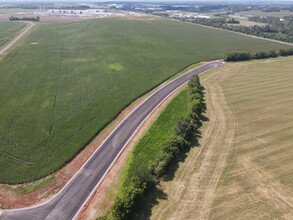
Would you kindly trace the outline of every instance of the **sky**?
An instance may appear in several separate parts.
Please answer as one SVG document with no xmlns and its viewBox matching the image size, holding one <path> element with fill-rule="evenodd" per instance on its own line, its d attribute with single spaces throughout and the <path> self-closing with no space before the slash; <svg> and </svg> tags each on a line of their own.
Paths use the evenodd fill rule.
<svg viewBox="0 0 293 220">
<path fill-rule="evenodd" d="M 227 1 L 232 2 L 230 1 L 239 2 L 239 0 L 0 0 L 0 2 L 8 2 L 12 1 L 23 2 L 34 2 L 32 1 L 42 2 L 40 1 L 47 2 L 83 2 L 87 1 L 88 2 L 96 2 L 115 1 L 124 1 L 124 2 L 128 1 L 132 1 L 151 2 L 163 2 L 169 1 L 169 2 L 173 1 L 176 2 L 188 2 L 186 1 L 193 2 L 222 2 Z M 263 2 L 267 1 L 268 2 L 275 1 L 273 2 L 278 2 L 282 1 L 282 2 L 286 1 L 289 2 L 293 2 L 293 0 L 241 0 L 240 2 L 250 1 L 251 2 Z"/>
<path fill-rule="evenodd" d="M 3 2 L 7 3 L 12 2 L 55 2 L 100 2 L 113 1 L 117 2 L 122 1 L 127 2 L 125 1 L 146 2 L 189 2 L 226 2 L 237 2 L 241 3 L 246 2 L 287 2 L 293 2 L 293 0 L 0 0 L 0 3 Z"/>
</svg>

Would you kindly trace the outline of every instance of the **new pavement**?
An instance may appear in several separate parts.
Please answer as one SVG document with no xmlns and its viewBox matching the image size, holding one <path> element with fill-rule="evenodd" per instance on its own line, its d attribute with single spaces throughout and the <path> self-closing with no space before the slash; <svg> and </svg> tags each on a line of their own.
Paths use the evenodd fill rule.
<svg viewBox="0 0 293 220">
<path fill-rule="evenodd" d="M 158 106 L 159 104 L 175 91 L 187 82 L 194 74 L 200 74 L 216 67 L 222 66 L 222 61 L 213 61 L 194 69 L 172 81 L 157 91 L 147 99 L 125 118 L 107 138 L 98 149 L 78 172 L 58 194 L 48 201 L 41 205 L 23 209 L 6 210 L 0 215 L 0 219 L 11 220 L 41 220 L 45 219 L 52 220 L 63 220 L 74 219 L 75 217 L 80 211 L 94 191 L 98 186 L 126 145 L 141 125 Z"/>
</svg>

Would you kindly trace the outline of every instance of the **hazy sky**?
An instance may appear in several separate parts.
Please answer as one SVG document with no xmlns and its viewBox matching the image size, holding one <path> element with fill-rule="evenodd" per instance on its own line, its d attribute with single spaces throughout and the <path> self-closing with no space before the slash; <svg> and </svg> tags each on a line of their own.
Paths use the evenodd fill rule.
<svg viewBox="0 0 293 220">
<path fill-rule="evenodd" d="M 115 1 L 125 1 L 123 2 L 132 1 L 151 2 L 167 1 L 172 2 L 170 1 L 181 2 L 188 2 L 186 1 L 193 2 L 212 2 L 210 1 L 217 2 L 225 2 L 225 0 L 4 0 L 0 0 L 0 2 L 39 2 L 43 1 L 48 2 L 63 2 L 67 1 L 76 2 L 96 2 Z M 285 1 L 289 2 L 293 1 L 293 0 L 226 0 L 228 2 L 235 1 L 233 2 L 237 2 L 252 1 L 256 2 L 260 1 L 262 2 L 269 1 L 267 2 L 273 1 L 277 2 L 281 1 Z"/>
<path fill-rule="evenodd" d="M 146 2 L 184 2 L 226 2 L 237 2 L 241 3 L 246 2 L 276 2 L 274 3 L 281 2 L 293 2 L 293 0 L 0 0 L 0 2 L 6 2 L 4 3 L 15 2 L 43 2 L 41 1 L 48 2 L 99 2 L 114 1 L 118 2 L 119 1 L 127 1 Z"/>
</svg>

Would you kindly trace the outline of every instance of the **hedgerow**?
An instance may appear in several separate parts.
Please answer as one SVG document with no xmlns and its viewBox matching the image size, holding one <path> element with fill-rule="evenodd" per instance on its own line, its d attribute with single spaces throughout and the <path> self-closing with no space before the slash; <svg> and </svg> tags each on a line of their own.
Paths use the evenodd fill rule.
<svg viewBox="0 0 293 220">
<path fill-rule="evenodd" d="M 129 180 L 126 181 L 122 187 L 121 192 L 117 197 L 112 208 L 103 219 L 128 219 L 132 215 L 136 208 L 139 200 L 143 198 L 147 191 L 153 186 L 157 184 L 161 177 L 165 175 L 168 167 L 178 156 L 181 152 L 189 149 L 196 138 L 196 134 L 197 130 L 200 126 L 200 117 L 204 110 L 203 88 L 200 83 L 198 75 L 196 75 L 188 82 L 189 98 L 189 113 L 188 117 L 185 117 L 178 121 L 172 137 L 165 143 L 163 148 L 154 161 L 148 168 L 138 169 Z"/>
<path fill-rule="evenodd" d="M 224 60 L 228 62 L 248 61 L 251 60 L 255 59 L 259 59 L 274 58 L 280 56 L 293 56 L 293 49 L 282 49 L 278 51 L 276 51 L 272 50 L 268 52 L 263 52 L 263 51 L 252 53 L 243 52 L 237 53 L 230 53 L 226 54 Z"/>
</svg>

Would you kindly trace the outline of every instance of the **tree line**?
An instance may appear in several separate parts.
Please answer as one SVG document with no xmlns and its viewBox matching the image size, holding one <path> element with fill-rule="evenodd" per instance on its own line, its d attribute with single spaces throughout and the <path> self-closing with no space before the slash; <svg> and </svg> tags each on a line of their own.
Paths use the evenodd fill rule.
<svg viewBox="0 0 293 220">
<path fill-rule="evenodd" d="M 118 195 L 111 210 L 103 217 L 100 219 L 117 219 L 121 220 L 125 219 L 129 219 L 135 210 L 139 201 L 143 198 L 149 189 L 157 184 L 160 178 L 165 174 L 168 167 L 179 155 L 181 151 L 187 150 L 192 146 L 191 142 L 195 140 L 197 131 L 201 124 L 201 115 L 204 110 L 203 88 L 200 83 L 198 75 L 194 75 L 188 84 L 189 95 L 190 99 L 189 104 L 190 108 L 188 116 L 178 121 L 173 135 L 164 145 L 162 152 L 158 152 L 158 156 L 153 164 L 147 170 L 139 170 L 136 175 L 131 177 L 122 187 L 121 194 Z"/>
<path fill-rule="evenodd" d="M 282 49 L 278 51 L 270 50 L 272 51 L 267 52 L 259 51 L 261 52 L 250 53 L 246 52 L 230 53 L 226 54 L 224 60 L 228 62 L 247 61 L 255 59 L 259 59 L 274 58 L 280 56 L 293 56 L 293 48 L 289 49 Z"/>
<path fill-rule="evenodd" d="M 21 20 L 28 21 L 40 21 L 40 17 L 39 16 L 35 17 L 18 17 L 13 16 L 9 17 L 9 20 L 12 21 L 17 21 Z"/>
<path fill-rule="evenodd" d="M 224 17 L 210 18 L 176 18 L 185 21 L 202 25 L 215 27 L 228 30 L 256 36 L 272 39 L 293 43 L 293 16 L 288 16 L 281 20 L 278 18 L 271 17 L 269 18 L 264 18 L 260 17 L 250 18 L 251 21 L 267 23 L 263 25 L 240 25 L 236 19 L 229 19 L 223 16 Z"/>
</svg>

